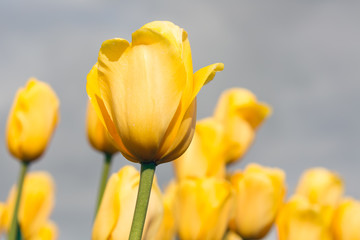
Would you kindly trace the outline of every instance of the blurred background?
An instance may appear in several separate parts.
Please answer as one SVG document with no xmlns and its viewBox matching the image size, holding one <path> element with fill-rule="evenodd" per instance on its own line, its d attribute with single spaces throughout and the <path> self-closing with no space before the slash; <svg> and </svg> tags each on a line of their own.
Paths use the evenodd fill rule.
<svg viewBox="0 0 360 240">
<path fill-rule="evenodd" d="M 146 23 L 155 20 L 169 20 L 187 30 L 192 48 L 194 70 L 216 62 L 224 62 L 225 70 L 217 75 L 213 82 L 202 89 L 198 97 L 198 119 L 211 115 L 220 94 L 227 88 L 240 87 L 248 88 L 256 94 L 259 100 L 269 103 L 273 108 L 273 116 L 259 129 L 255 143 L 243 160 L 231 168 L 242 168 L 250 162 L 257 162 L 267 166 L 277 166 L 287 171 L 288 195 L 293 193 L 299 176 L 305 169 L 316 166 L 323 166 L 336 171 L 342 176 L 346 184 L 346 194 L 360 199 L 360 189 L 356 183 L 359 179 L 360 159 L 359 147 L 360 139 L 360 94 L 360 26 L 360 2 L 310 1 L 287 2 L 283 1 L 183 1 L 179 2 L 161 1 L 85 1 L 79 0 L 55 1 L 18 1 L 2 0 L 0 4 L 0 164 L 0 201 L 5 201 L 12 184 L 17 181 L 19 164 L 7 151 L 5 139 L 6 120 L 17 89 L 25 85 L 29 77 L 33 76 L 50 84 L 58 94 L 61 102 L 61 120 L 48 150 L 39 161 L 31 166 L 30 171 L 45 170 L 50 172 L 56 180 L 56 205 L 51 217 L 60 227 L 60 239 L 90 239 L 90 234 L 103 156 L 91 148 L 87 141 L 85 130 L 85 120 L 87 97 L 85 87 L 87 74 L 97 59 L 98 51 L 102 42 L 107 39 L 119 37 L 131 40 L 131 33 Z M 173 176 L 172 164 L 162 164 L 156 169 L 159 183 L 162 189 Z M 117 154 L 112 169 L 113 173 L 129 162 Z M 266 239 L 277 239 L 274 230 Z"/>
</svg>

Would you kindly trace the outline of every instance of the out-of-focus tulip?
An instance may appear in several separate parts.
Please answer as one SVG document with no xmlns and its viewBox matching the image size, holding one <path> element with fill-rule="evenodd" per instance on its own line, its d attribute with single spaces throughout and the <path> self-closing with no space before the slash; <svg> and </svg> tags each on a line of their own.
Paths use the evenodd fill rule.
<svg viewBox="0 0 360 240">
<path fill-rule="evenodd" d="M 246 89 L 234 88 L 224 92 L 221 96 L 214 112 L 214 118 L 221 122 L 223 124 L 225 133 L 225 138 L 227 141 L 227 162 L 231 163 L 242 157 L 250 147 L 255 137 L 255 131 L 261 124 L 271 113 L 271 108 L 267 104 L 258 102 L 255 95 Z"/>
<path fill-rule="evenodd" d="M 203 239 L 201 240 L 212 239 L 222 239 L 228 226 L 232 211 L 234 193 L 230 183 L 223 179 L 209 178 L 195 178 L 193 179 L 185 179 L 179 182 L 177 187 L 175 205 L 175 216 L 178 232 L 180 239 L 192 240 Z"/>
<path fill-rule="evenodd" d="M 129 160 L 135 162 L 154 162 L 158 164 L 173 160 L 182 155 L 191 142 L 194 131 L 196 119 L 196 97 L 202 86 L 214 78 L 216 72 L 223 70 L 223 63 L 218 63 L 205 67 L 193 74 L 191 51 L 186 31 L 170 22 L 156 21 L 147 24 L 132 34 L 132 43 L 120 38 L 107 40 L 101 46 L 97 63 L 90 72 L 87 78 L 87 92 L 98 115 L 115 141 L 120 152 Z"/>
<path fill-rule="evenodd" d="M 59 102 L 55 93 L 48 84 L 37 80 L 34 78 L 30 78 L 25 88 L 19 89 L 14 100 L 14 102 L 10 112 L 7 124 L 7 142 L 8 148 L 12 155 L 13 155 L 20 160 L 28 162 L 35 160 L 40 157 L 45 150 L 56 127 L 59 117 Z"/>
<path fill-rule="evenodd" d="M 29 240 L 56 240 L 58 237 L 58 229 L 56 225 L 53 222 L 49 221 L 42 226 L 36 236 L 30 238 Z"/>
<path fill-rule="evenodd" d="M 292 197 L 290 201 L 286 203 L 279 213 L 276 222 L 279 240 L 332 240 L 332 238 L 330 230 L 331 218 L 333 210 L 332 207 L 323 205 L 315 204 L 310 203 L 308 199 L 300 195 Z"/>
<path fill-rule="evenodd" d="M 134 167 L 128 166 L 124 166 L 119 172 L 112 175 L 109 180 L 106 187 L 101 204 L 94 223 L 92 235 L 92 240 L 105 240 L 103 239 L 115 240 L 128 239 L 131 226 L 131 221 L 133 217 L 139 184 L 140 174 Z M 162 220 L 163 212 L 162 195 L 155 178 L 152 188 L 143 234 L 143 239 L 153 239 L 158 230 Z"/>
<path fill-rule="evenodd" d="M 107 130 L 99 119 L 93 107 L 90 103 L 88 103 L 87 114 L 87 133 L 88 139 L 93 148 L 101 152 L 107 153 L 112 155 L 118 151 L 114 144 L 114 142 L 111 137 Z"/>
<path fill-rule="evenodd" d="M 343 200 L 340 204 L 334 215 L 332 225 L 332 229 L 334 240 L 360 240 L 360 202 L 350 198 Z"/>
<path fill-rule="evenodd" d="M 6 211 L 6 206 L 5 204 L 0 202 L 0 237 L 2 234 L 6 229 L 5 223 Z"/>
<path fill-rule="evenodd" d="M 22 195 L 20 203 L 18 218 L 22 234 L 25 239 L 29 239 L 37 234 L 41 228 L 47 221 L 50 215 L 54 205 L 54 183 L 52 178 L 47 172 L 33 172 L 26 175 L 24 182 Z M 6 229 L 9 229 L 14 209 L 16 194 L 17 196 L 17 190 L 15 186 L 11 190 L 7 202 L 6 211 L 4 220 Z"/>
<path fill-rule="evenodd" d="M 176 196 L 176 185 L 175 181 L 172 181 L 167 187 L 164 194 L 163 199 L 164 209 L 164 213 L 161 225 L 154 239 L 159 240 L 171 240 L 174 238 L 175 234 L 175 230 L 174 208 L 174 203 Z"/>
<path fill-rule="evenodd" d="M 336 207 L 341 199 L 342 195 L 344 191 L 344 185 L 342 180 L 339 175 L 324 168 L 314 168 L 306 171 L 301 177 L 296 190 L 296 195 L 302 195 L 308 198 L 311 203 L 318 203 L 324 205 L 328 205 L 334 207 Z"/>
<path fill-rule="evenodd" d="M 223 143 L 224 137 L 223 130 L 223 126 L 212 118 L 208 118 L 197 122 L 194 137 L 187 151 L 179 158 L 173 162 L 175 170 L 176 176 L 179 180 L 190 177 L 218 177 L 222 178 L 225 177 L 225 156 Z"/>
<path fill-rule="evenodd" d="M 228 231 L 225 236 L 224 240 L 243 240 L 240 235 L 239 235 L 236 233 L 232 231 Z"/>
<path fill-rule="evenodd" d="M 236 194 L 234 205 L 235 209 L 234 219 L 231 222 L 230 227 L 245 239 L 256 239 L 264 237 L 270 229 L 283 203 L 286 191 L 285 174 L 281 169 L 273 168 L 268 168 L 255 164 L 251 164 L 242 172 L 237 172 L 231 176 L 231 182 Z"/>
</svg>

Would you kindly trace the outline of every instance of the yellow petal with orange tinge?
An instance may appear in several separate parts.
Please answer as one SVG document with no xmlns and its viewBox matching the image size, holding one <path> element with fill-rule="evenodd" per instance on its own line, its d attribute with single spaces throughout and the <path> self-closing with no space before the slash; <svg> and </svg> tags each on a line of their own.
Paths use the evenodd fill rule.
<svg viewBox="0 0 360 240">
<path fill-rule="evenodd" d="M 27 240 L 56 240 L 58 237 L 58 229 L 56 225 L 56 224 L 51 221 L 49 221 L 43 225 L 40 229 L 38 233 L 34 236 L 31 237 Z"/>
<path fill-rule="evenodd" d="M 18 159 L 24 161 L 32 161 L 38 159 L 44 152 L 51 138 L 59 119 L 59 101 L 55 93 L 49 85 L 34 78 L 30 78 L 25 88 L 19 89 L 14 100 L 14 102 L 10 112 L 7 124 L 7 143 L 9 151 Z"/>
<path fill-rule="evenodd" d="M 133 216 L 138 189 L 140 176 L 139 172 L 134 167 L 128 166 L 124 166 L 119 172 L 112 175 L 108 181 L 100 207 L 93 226 L 92 239 L 95 240 L 111 239 L 115 240 L 128 239 L 131 225 L 131 220 Z M 162 198 L 160 190 L 155 179 L 153 185 L 150 197 L 148 210 L 144 228 L 143 237 L 145 239 L 152 239 L 156 234 L 161 223 L 163 213 Z"/>
</svg>

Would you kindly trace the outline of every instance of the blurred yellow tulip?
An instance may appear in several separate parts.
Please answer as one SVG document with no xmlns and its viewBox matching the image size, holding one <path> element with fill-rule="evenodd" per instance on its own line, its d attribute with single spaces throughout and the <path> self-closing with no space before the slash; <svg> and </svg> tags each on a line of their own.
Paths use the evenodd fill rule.
<svg viewBox="0 0 360 240">
<path fill-rule="evenodd" d="M 133 217 L 139 184 L 140 176 L 139 172 L 133 166 L 124 166 L 119 172 L 112 175 L 109 180 L 106 187 L 99 210 L 96 217 L 93 228 L 92 235 L 92 240 L 115 240 L 128 239 L 131 226 L 131 221 Z M 153 239 L 159 228 L 162 220 L 163 212 L 162 195 L 155 179 L 153 184 L 148 208 L 146 218 L 143 235 L 143 239 Z"/>
<path fill-rule="evenodd" d="M 308 198 L 311 203 L 316 203 L 329 206 L 336 207 L 341 199 L 342 195 L 344 191 L 344 185 L 342 180 L 339 175 L 335 173 L 324 168 L 312 168 L 303 173 L 298 184 L 296 191 L 296 195 L 302 195 Z"/>
<path fill-rule="evenodd" d="M 118 151 L 110 135 L 107 130 L 99 119 L 93 107 L 89 101 L 87 111 L 87 133 L 88 139 L 93 148 L 99 151 L 104 153 L 111 154 L 111 155 L 117 152 Z"/>
<path fill-rule="evenodd" d="M 360 202 L 350 198 L 347 198 L 342 201 L 339 206 L 334 215 L 332 225 L 332 231 L 334 236 L 334 240 L 360 240 Z"/>
<path fill-rule="evenodd" d="M 333 207 L 310 203 L 306 197 L 298 195 L 292 197 L 288 203 L 286 203 L 279 213 L 276 222 L 279 240 L 332 240 L 332 238 L 330 230 L 331 218 L 333 210 L 332 208 Z"/>
<path fill-rule="evenodd" d="M 224 239 L 225 240 L 243 240 L 241 237 L 241 236 L 236 233 L 232 231 L 228 231 L 225 236 Z"/>
<path fill-rule="evenodd" d="M 243 156 L 249 148 L 254 140 L 255 136 L 255 131 L 261 124 L 271 113 L 271 107 L 264 103 L 259 103 L 257 100 L 255 95 L 248 90 L 239 88 L 234 88 L 224 92 L 221 96 L 216 107 L 214 114 L 214 118 L 223 124 L 225 133 L 225 138 L 227 141 L 227 151 L 226 149 L 227 156 L 226 158 L 228 163 L 234 162 Z"/>
<path fill-rule="evenodd" d="M 50 221 L 48 222 L 46 222 L 39 230 L 39 231 L 36 235 L 36 236 L 30 238 L 29 240 L 56 240 L 58 237 L 58 230 L 57 225 Z"/>
<path fill-rule="evenodd" d="M 258 239 L 263 237 L 267 234 L 275 220 L 277 214 L 283 203 L 286 191 L 285 174 L 281 169 L 273 168 L 268 168 L 255 164 L 251 164 L 242 172 L 237 172 L 231 176 L 231 183 L 236 193 L 234 205 L 235 209 L 234 219 L 231 220 L 230 228 L 246 239 Z"/>
<path fill-rule="evenodd" d="M 147 24 L 132 34 L 132 44 L 121 38 L 107 40 L 101 46 L 97 63 L 87 76 L 87 92 L 94 107 L 99 117 L 106 127 L 116 143 L 119 150 L 128 160 L 135 162 L 154 162 L 158 164 L 173 160 L 181 156 L 190 144 L 194 131 L 196 119 L 196 97 L 202 86 L 213 79 L 217 71 L 223 70 L 223 63 L 218 63 L 205 67 L 193 74 L 191 51 L 186 31 L 170 22 L 156 21 Z"/>
<path fill-rule="evenodd" d="M 54 205 L 54 182 L 51 176 L 45 172 L 33 172 L 26 175 L 24 182 L 22 195 L 19 208 L 19 213 L 18 218 L 22 234 L 25 240 L 37 235 L 42 226 L 47 222 Z M 11 190 L 7 202 L 6 209 L 4 218 L 5 228 L 9 230 L 14 208 L 17 190 L 15 185 Z"/>
<path fill-rule="evenodd" d="M 212 118 L 208 118 L 197 122 L 194 137 L 189 147 L 181 157 L 173 161 L 175 171 L 177 179 L 180 180 L 190 177 L 216 177 L 225 178 L 225 157 L 223 142 L 224 133 L 223 132 L 223 126 Z"/>
<path fill-rule="evenodd" d="M 19 89 L 14 100 L 14 102 L 10 112 L 7 124 L 7 143 L 9 151 L 17 158 L 22 161 L 29 162 L 35 160 L 40 157 L 45 150 L 56 127 L 59 117 L 59 102 L 55 93 L 48 84 L 37 80 L 34 78 L 30 78 L 25 88 Z"/>
<path fill-rule="evenodd" d="M 164 215 L 159 229 L 154 239 L 159 240 L 171 240 L 174 238 L 176 229 L 174 215 L 174 203 L 176 196 L 176 185 L 175 181 L 171 181 L 169 185 L 168 185 L 166 189 L 163 197 L 164 211 Z"/>
<path fill-rule="evenodd" d="M 6 205 L 4 203 L 0 202 L 0 237 L 6 229 L 5 223 L 6 213 Z"/>
<path fill-rule="evenodd" d="M 191 178 L 180 181 L 177 186 L 176 197 L 174 208 L 176 223 L 180 239 L 193 240 L 207 240 L 222 239 L 227 228 L 232 212 L 234 193 L 230 183 L 223 179 L 211 178 Z"/>
</svg>

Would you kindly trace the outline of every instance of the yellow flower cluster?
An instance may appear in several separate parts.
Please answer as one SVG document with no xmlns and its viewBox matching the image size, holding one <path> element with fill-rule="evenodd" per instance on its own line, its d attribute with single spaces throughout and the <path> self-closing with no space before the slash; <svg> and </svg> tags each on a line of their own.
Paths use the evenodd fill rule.
<svg viewBox="0 0 360 240">
<path fill-rule="evenodd" d="M 314 168 L 306 171 L 300 179 L 295 193 L 290 199 L 282 208 L 277 218 L 276 223 L 279 240 L 298 240 L 302 239 L 315 240 L 355 240 L 360 239 L 360 202 L 348 197 L 343 197 L 344 185 L 340 177 L 335 173 L 323 168 Z"/>
</svg>

